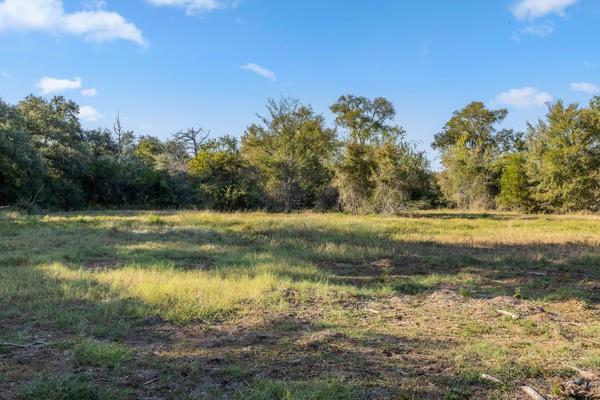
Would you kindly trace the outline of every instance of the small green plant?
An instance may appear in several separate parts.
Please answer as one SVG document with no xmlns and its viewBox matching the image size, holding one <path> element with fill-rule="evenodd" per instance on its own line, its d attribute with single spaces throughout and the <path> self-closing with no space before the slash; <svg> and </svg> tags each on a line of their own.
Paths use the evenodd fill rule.
<svg viewBox="0 0 600 400">
<path fill-rule="evenodd" d="M 148 217 L 148 223 L 151 225 L 161 225 L 163 222 L 159 215 L 153 214 Z"/>
<path fill-rule="evenodd" d="M 516 288 L 513 294 L 513 298 L 518 299 L 520 300 L 524 298 L 522 291 L 520 287 L 519 287 L 517 288 Z"/>
<path fill-rule="evenodd" d="M 458 294 L 461 296 L 465 298 L 471 298 L 473 297 L 473 293 L 471 289 L 463 287 L 461 287 L 460 289 L 459 287 Z"/>
<path fill-rule="evenodd" d="M 92 366 L 104 368 L 117 368 L 122 366 L 133 357 L 133 351 L 121 345 L 114 343 L 107 343 L 86 339 L 76 344 L 74 348 L 74 360 L 77 365 L 88 366 Z"/>
<path fill-rule="evenodd" d="M 380 282 L 385 285 L 391 283 L 393 279 L 392 278 L 393 267 L 392 263 L 388 260 L 384 260 L 380 266 L 381 270 L 379 278 Z"/>
</svg>

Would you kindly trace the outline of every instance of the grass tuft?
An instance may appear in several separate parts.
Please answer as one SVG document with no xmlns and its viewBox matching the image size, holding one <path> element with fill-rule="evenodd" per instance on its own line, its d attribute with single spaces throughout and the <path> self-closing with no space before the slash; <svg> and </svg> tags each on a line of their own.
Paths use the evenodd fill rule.
<svg viewBox="0 0 600 400">
<path fill-rule="evenodd" d="M 134 351 L 126 347 L 116 343 L 107 343 L 89 339 L 85 339 L 74 345 L 74 360 L 77 365 L 84 366 L 89 366 L 105 368 L 122 368 L 134 355 Z"/>
</svg>

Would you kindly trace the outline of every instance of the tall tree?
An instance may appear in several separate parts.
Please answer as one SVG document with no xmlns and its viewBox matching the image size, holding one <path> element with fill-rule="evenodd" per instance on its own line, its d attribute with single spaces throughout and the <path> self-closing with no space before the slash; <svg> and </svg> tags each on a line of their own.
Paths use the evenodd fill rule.
<svg viewBox="0 0 600 400">
<path fill-rule="evenodd" d="M 129 130 L 125 130 L 122 126 L 120 118 L 120 114 L 117 115 L 113 124 L 113 138 L 116 143 L 116 150 L 117 148 L 116 156 L 119 161 L 129 156 L 133 148 L 133 145 L 135 141 L 135 136 L 133 131 Z"/>
<path fill-rule="evenodd" d="M 173 139 L 178 142 L 182 143 L 186 150 L 190 152 L 193 157 L 196 157 L 201 149 L 202 144 L 205 142 L 210 135 L 210 131 L 207 132 L 202 128 L 195 129 L 194 127 L 178 132 L 173 135 Z"/>
<path fill-rule="evenodd" d="M 24 122 L 25 129 L 42 160 L 45 172 L 44 181 L 44 189 L 40 196 L 45 197 L 47 203 L 55 207 L 66 209 L 81 207 L 85 202 L 85 194 L 81 187 L 81 181 L 89 171 L 87 169 L 87 150 L 82 129 L 79 122 L 79 108 L 77 104 L 62 97 L 58 96 L 49 100 L 34 96 L 29 96 L 18 104 L 18 110 Z"/>
<path fill-rule="evenodd" d="M 248 163 L 260 172 L 264 180 L 264 188 L 274 207 L 289 211 L 293 209 L 316 207 L 319 198 L 325 192 L 333 174 L 329 164 L 336 145 L 336 136 L 335 131 L 326 127 L 323 116 L 316 114 L 311 107 L 302 104 L 295 98 L 283 98 L 278 101 L 269 98 L 267 105 L 268 116 L 260 117 L 260 123 L 249 126 L 242 138 L 241 152 Z"/>
<path fill-rule="evenodd" d="M 562 102 L 558 101 L 550 105 L 545 120 L 541 120 L 535 125 L 530 125 L 527 143 L 527 173 L 531 187 L 532 198 L 536 201 L 538 208 L 543 211 L 560 212 L 583 210 L 600 211 L 600 96 L 592 100 L 587 108 L 581 108 L 576 104 L 566 105 Z"/>
<path fill-rule="evenodd" d="M 341 97 L 329 108 L 336 116 L 336 125 L 344 130 L 346 135 L 341 158 L 336 165 L 335 185 L 339 191 L 341 207 L 345 210 L 353 213 L 370 212 L 380 212 L 391 213 L 396 212 L 408 206 L 410 202 L 423 198 L 430 187 L 431 177 L 426 159 L 422 153 L 418 152 L 404 139 L 405 131 L 399 126 L 392 124 L 396 113 L 392 103 L 386 99 L 380 97 L 372 100 L 362 97 L 347 95 Z"/>
<path fill-rule="evenodd" d="M 497 161 L 501 153 L 518 146 L 520 135 L 511 130 L 498 130 L 497 126 L 505 119 L 508 113 L 505 109 L 493 110 L 487 109 L 482 102 L 472 102 L 462 109 L 455 112 L 452 117 L 445 125 L 442 131 L 436 135 L 432 147 L 440 151 L 445 169 L 441 175 L 440 184 L 447 199 L 460 208 L 491 208 L 495 206 L 495 198 L 499 191 L 500 172 L 498 168 Z"/>
<path fill-rule="evenodd" d="M 0 205 L 14 204 L 21 202 L 32 202 L 36 192 L 41 186 L 41 178 L 43 171 L 41 162 L 35 149 L 29 140 L 29 136 L 25 132 L 24 122 L 15 107 L 7 104 L 0 100 Z"/>
</svg>

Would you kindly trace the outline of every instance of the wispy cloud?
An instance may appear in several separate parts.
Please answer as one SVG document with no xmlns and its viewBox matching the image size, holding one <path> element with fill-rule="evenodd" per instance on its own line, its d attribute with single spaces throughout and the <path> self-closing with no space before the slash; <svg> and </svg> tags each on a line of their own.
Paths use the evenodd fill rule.
<svg viewBox="0 0 600 400">
<path fill-rule="evenodd" d="M 188 15 L 193 15 L 202 12 L 212 11 L 218 9 L 228 8 L 236 5 L 239 2 L 235 0 L 147 0 L 147 2 L 155 6 L 183 8 Z"/>
<path fill-rule="evenodd" d="M 9 79 L 11 78 L 11 76 L 8 72 L 4 70 L 0 70 L 0 78 Z"/>
<path fill-rule="evenodd" d="M 548 36 L 554 32 L 554 25 L 551 21 L 547 21 L 542 24 L 532 24 L 528 25 L 524 28 L 522 30 L 518 31 L 513 34 L 513 40 L 517 41 L 521 40 L 521 37 L 526 36 L 544 37 Z"/>
<path fill-rule="evenodd" d="M 539 18 L 551 14 L 564 15 L 567 8 L 578 2 L 578 0 L 520 0 L 510 8 L 515 17 L 522 20 Z"/>
<path fill-rule="evenodd" d="M 511 89 L 498 95 L 491 103 L 495 105 L 504 105 L 519 108 L 525 108 L 540 107 L 553 100 L 553 96 L 548 93 L 539 91 L 539 90 L 533 87 L 525 87 L 519 88 Z"/>
<path fill-rule="evenodd" d="M 82 80 L 78 77 L 71 79 L 60 79 L 44 76 L 39 81 L 36 86 L 40 89 L 42 94 L 46 95 L 47 94 L 65 91 L 68 90 L 80 89 L 82 85 Z"/>
<path fill-rule="evenodd" d="M 534 36 L 543 37 L 550 35 L 554 30 L 554 26 L 552 22 L 547 21 L 543 24 L 537 25 L 530 25 L 524 28 L 521 32 L 521 34 L 526 35 Z"/>
<path fill-rule="evenodd" d="M 132 23 L 128 21 L 118 13 L 101 10 L 86 10 L 69 13 L 64 10 L 62 0 L 5 0 L 0 2 L 0 31 L 14 30 L 19 31 L 31 31 L 72 34 L 81 36 L 86 40 L 97 42 L 102 42 L 120 39 L 131 41 L 140 45 L 146 44 L 142 32 Z"/>
<path fill-rule="evenodd" d="M 85 89 L 81 90 L 81 94 L 86 97 L 93 97 L 97 95 L 97 90 L 94 88 L 88 88 L 90 89 Z"/>
<path fill-rule="evenodd" d="M 243 69 L 251 71 L 265 78 L 272 80 L 276 80 L 276 75 L 270 70 L 259 65 L 253 63 L 249 63 L 242 66 L 240 67 Z"/>
<path fill-rule="evenodd" d="M 600 93 L 600 87 L 597 85 L 592 83 L 584 82 L 575 82 L 570 84 L 570 88 L 574 91 L 587 93 L 589 94 L 593 94 Z"/>
<path fill-rule="evenodd" d="M 82 121 L 89 122 L 95 122 L 103 118 L 104 116 L 94 108 L 90 106 L 81 106 L 80 109 L 79 117 Z"/>
</svg>

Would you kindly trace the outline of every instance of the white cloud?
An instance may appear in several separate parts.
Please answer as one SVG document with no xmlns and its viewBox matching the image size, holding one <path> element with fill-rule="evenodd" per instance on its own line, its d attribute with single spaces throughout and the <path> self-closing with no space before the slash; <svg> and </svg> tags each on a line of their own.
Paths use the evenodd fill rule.
<svg viewBox="0 0 600 400">
<path fill-rule="evenodd" d="M 226 8 L 231 6 L 235 6 L 238 2 L 230 0 L 147 0 L 148 3 L 157 6 L 175 7 L 184 9 L 189 16 L 201 12 L 212 11 L 218 9 Z"/>
<path fill-rule="evenodd" d="M 0 73 L 0 78 L 9 79 L 11 78 L 11 76 L 7 71 L 3 70 L 1 70 Z"/>
<path fill-rule="evenodd" d="M 83 36 L 86 40 L 98 42 L 109 41 L 119 39 L 128 40 L 141 45 L 145 44 L 142 32 L 132 23 L 127 21 L 119 13 L 100 10 L 89 10 L 70 13 L 65 12 L 62 0 L 0 0 L 0 31 L 14 30 L 21 31 L 33 31 L 74 34 Z"/>
<path fill-rule="evenodd" d="M 97 90 L 94 88 L 88 88 L 90 89 L 85 89 L 81 90 L 81 94 L 86 97 L 93 97 L 97 95 Z"/>
<path fill-rule="evenodd" d="M 530 25 L 524 28 L 521 32 L 521 34 L 526 35 L 534 36 L 543 37 L 550 35 L 554 30 L 554 26 L 551 22 L 547 22 L 540 25 Z"/>
<path fill-rule="evenodd" d="M 276 75 L 271 71 L 270 70 L 253 63 L 249 63 L 242 66 L 240 67 L 243 69 L 251 71 L 265 78 L 273 80 L 276 80 Z"/>
<path fill-rule="evenodd" d="M 519 19 L 533 19 L 545 16 L 553 13 L 562 16 L 567 8 L 575 4 L 579 0 L 519 0 L 511 9 L 514 16 Z"/>
<path fill-rule="evenodd" d="M 540 107 L 553 100 L 553 96 L 545 92 L 541 92 L 532 87 L 524 87 L 522 88 L 516 88 L 500 94 L 494 99 L 492 103 L 498 105 L 505 105 L 517 108 L 523 108 Z"/>
<path fill-rule="evenodd" d="M 82 79 L 77 77 L 72 79 L 60 79 L 43 76 L 39 81 L 36 86 L 40 89 L 42 94 L 46 95 L 47 94 L 69 90 L 80 89 L 82 85 Z"/>
<path fill-rule="evenodd" d="M 570 88 L 574 91 L 587 93 L 590 94 L 595 94 L 600 92 L 600 87 L 594 84 L 585 82 L 575 82 L 570 84 Z"/>
<path fill-rule="evenodd" d="M 81 106 L 80 109 L 79 117 L 82 121 L 89 122 L 95 122 L 104 117 L 104 116 L 91 106 Z"/>
</svg>

